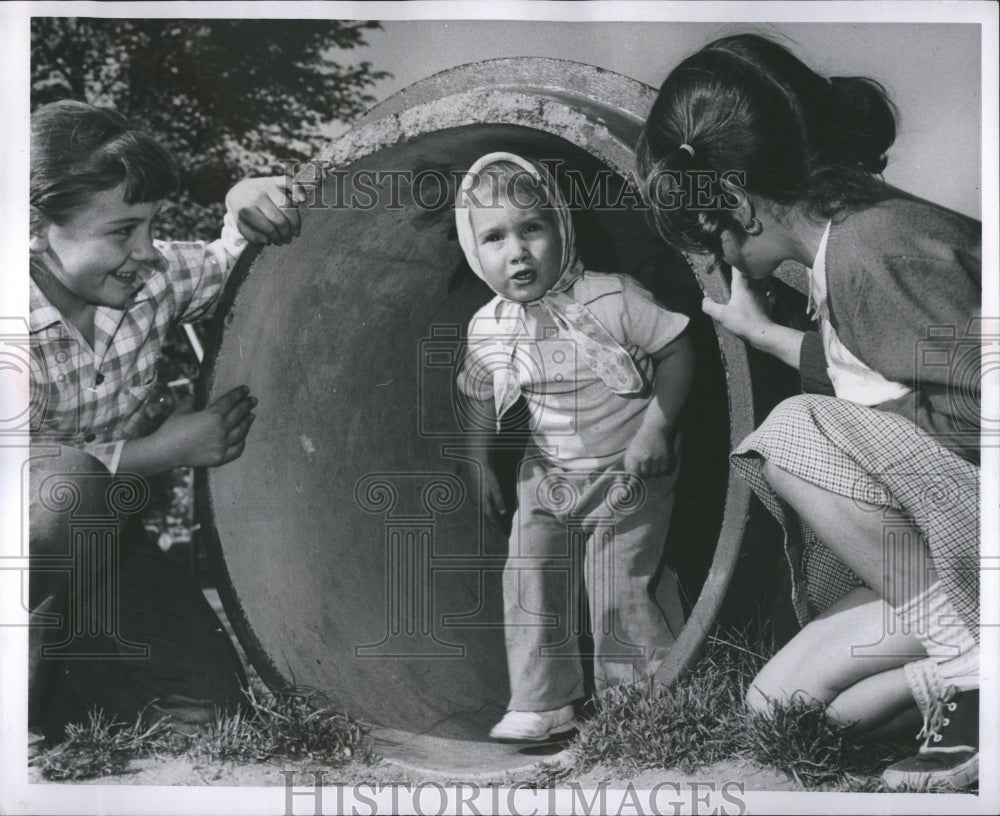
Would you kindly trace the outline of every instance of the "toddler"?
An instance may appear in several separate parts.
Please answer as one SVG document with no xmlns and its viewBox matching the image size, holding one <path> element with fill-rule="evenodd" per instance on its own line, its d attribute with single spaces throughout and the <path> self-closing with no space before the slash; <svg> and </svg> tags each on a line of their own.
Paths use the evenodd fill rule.
<svg viewBox="0 0 1000 816">
<path fill-rule="evenodd" d="M 662 308 L 645 289 L 626 276 L 586 271 L 578 258 L 569 208 L 553 178 L 543 167 L 511 153 L 491 153 L 479 159 L 463 178 L 455 206 L 459 241 L 471 268 L 497 295 L 474 315 L 469 328 L 467 353 L 458 376 L 459 388 L 475 414 L 497 424 L 522 395 L 527 406 L 532 440 L 519 466 L 517 502 L 504 574 L 505 634 L 512 696 L 505 716 L 489 733 L 493 739 L 536 742 L 573 729 L 574 702 L 583 695 L 584 674 L 578 646 L 581 582 L 585 583 L 593 632 L 596 688 L 652 674 L 683 622 L 674 575 L 668 568 L 661 576 L 669 601 L 664 610 L 650 594 L 668 529 L 679 462 L 678 416 L 688 392 L 693 369 L 693 348 L 685 332 L 689 318 Z M 505 512 L 504 501 L 488 452 L 490 437 L 485 428 L 475 436 L 474 453 L 482 478 L 482 508 L 492 519 Z"/>
</svg>

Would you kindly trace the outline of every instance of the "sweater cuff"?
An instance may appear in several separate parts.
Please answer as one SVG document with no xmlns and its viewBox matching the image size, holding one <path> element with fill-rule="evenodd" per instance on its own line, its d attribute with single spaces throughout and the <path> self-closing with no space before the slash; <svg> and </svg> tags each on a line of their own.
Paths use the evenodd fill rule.
<svg viewBox="0 0 1000 816">
<path fill-rule="evenodd" d="M 799 367 L 801 386 L 804 393 L 814 393 L 835 396 L 834 388 L 828 374 L 826 360 L 821 337 L 818 332 L 805 332 L 800 349 Z"/>
<path fill-rule="evenodd" d="M 220 239 L 222 247 L 230 258 L 237 259 L 248 245 L 248 241 L 239 230 L 236 223 L 236 218 L 234 214 L 227 210 L 224 216 Z M 228 268 L 228 264 L 223 265 Z"/>
<path fill-rule="evenodd" d="M 109 474 L 116 475 L 119 466 L 123 448 L 125 443 L 123 439 L 114 442 L 90 444 L 82 446 L 83 450 L 93 456 L 108 468 Z"/>
</svg>

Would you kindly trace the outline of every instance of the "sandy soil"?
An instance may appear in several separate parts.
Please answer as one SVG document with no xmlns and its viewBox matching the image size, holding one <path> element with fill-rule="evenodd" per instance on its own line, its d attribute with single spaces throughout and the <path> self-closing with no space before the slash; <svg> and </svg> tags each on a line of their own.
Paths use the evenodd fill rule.
<svg viewBox="0 0 1000 816">
<path fill-rule="evenodd" d="M 322 770 L 325 784 L 378 784 L 436 782 L 447 786 L 469 781 L 482 785 L 493 782 L 506 786 L 529 780 L 530 775 L 508 775 L 462 779 L 439 773 L 418 773 L 384 761 L 371 765 L 356 764 L 336 769 L 326 769 L 308 761 L 295 762 L 287 760 L 271 764 L 209 763 L 181 756 L 136 759 L 124 774 L 79 781 L 72 784 L 163 786 L 247 786 L 252 787 L 285 786 L 289 770 L 298 786 L 302 771 L 314 772 Z M 746 791 L 804 790 L 794 780 L 774 770 L 745 763 L 725 762 L 708 767 L 695 774 L 683 774 L 668 769 L 644 771 L 630 778 L 613 768 L 599 767 L 571 779 L 588 789 L 604 783 L 616 789 L 630 783 L 637 790 L 653 789 L 657 784 L 667 782 L 687 787 L 691 782 L 714 783 L 717 789 L 723 782 L 736 782 Z M 29 783 L 46 783 L 37 768 L 30 768 Z"/>
</svg>

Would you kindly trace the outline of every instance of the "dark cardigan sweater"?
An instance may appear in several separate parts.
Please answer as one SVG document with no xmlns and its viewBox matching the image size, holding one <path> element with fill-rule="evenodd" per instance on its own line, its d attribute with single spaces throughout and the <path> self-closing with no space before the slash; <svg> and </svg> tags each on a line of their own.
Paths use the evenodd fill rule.
<svg viewBox="0 0 1000 816">
<path fill-rule="evenodd" d="M 942 444 L 972 462 L 979 462 L 980 380 L 981 223 L 921 200 L 896 196 L 836 218 L 831 227 L 825 256 L 830 320 L 843 344 L 860 360 L 890 380 L 912 387 L 912 393 L 873 407 L 904 415 L 924 430 L 939 437 Z M 834 395 L 819 333 L 807 331 L 800 352 L 800 372 L 803 391 Z"/>
</svg>

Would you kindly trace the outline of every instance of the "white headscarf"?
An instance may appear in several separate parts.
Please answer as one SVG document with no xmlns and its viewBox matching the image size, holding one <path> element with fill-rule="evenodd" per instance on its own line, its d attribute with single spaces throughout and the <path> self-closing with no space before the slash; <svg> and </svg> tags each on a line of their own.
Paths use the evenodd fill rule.
<svg viewBox="0 0 1000 816">
<path fill-rule="evenodd" d="M 565 293 L 583 275 L 583 266 L 578 257 L 570 210 L 557 184 L 545 168 L 514 154 L 503 152 L 494 152 L 483 156 L 474 163 L 463 179 L 457 195 L 455 209 L 458 238 L 468 263 L 475 274 L 488 283 L 483 272 L 473 229 L 469 204 L 470 192 L 486 167 L 499 162 L 509 162 L 523 169 L 544 188 L 558 228 L 561 244 L 561 264 L 560 275 L 555 284 L 532 305 L 538 304 L 550 315 L 560 330 L 575 342 L 583 360 L 615 393 L 626 395 L 642 392 L 645 384 L 630 355 L 585 306 Z M 516 339 L 503 345 L 508 365 L 493 372 L 493 388 L 499 430 L 501 416 L 517 401 L 521 393 L 517 372 Z M 525 304 L 502 298 L 496 314 L 498 320 L 524 317 Z"/>
</svg>

